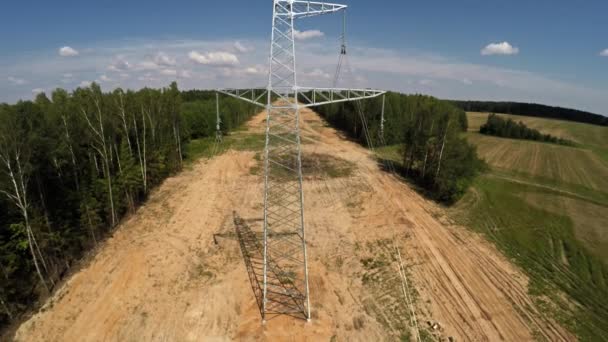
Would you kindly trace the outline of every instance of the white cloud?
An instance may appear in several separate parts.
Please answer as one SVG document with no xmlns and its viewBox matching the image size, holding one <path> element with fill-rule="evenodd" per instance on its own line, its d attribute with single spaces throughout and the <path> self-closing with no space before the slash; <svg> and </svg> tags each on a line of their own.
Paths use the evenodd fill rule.
<svg viewBox="0 0 608 342">
<path fill-rule="evenodd" d="M 181 78 L 188 79 L 192 78 L 192 73 L 190 71 L 186 70 L 182 70 L 179 74 L 180 79 Z"/>
<path fill-rule="evenodd" d="M 63 78 L 73 78 L 73 74 L 71 73 L 64 73 L 63 76 Z"/>
<path fill-rule="evenodd" d="M 423 86 L 428 87 L 433 86 L 435 85 L 435 81 L 428 79 L 423 79 L 418 82 L 418 83 Z"/>
<path fill-rule="evenodd" d="M 64 46 L 59 49 L 59 55 L 63 57 L 71 57 L 78 56 L 79 54 L 79 52 L 73 48 L 68 46 Z"/>
<path fill-rule="evenodd" d="M 32 93 L 35 95 L 37 95 L 41 93 L 44 93 L 45 91 L 45 89 L 41 88 L 34 88 L 36 89 L 32 89 Z"/>
<path fill-rule="evenodd" d="M 24 79 L 16 78 L 12 76 L 9 76 L 7 80 L 16 85 L 23 85 L 27 83 Z"/>
<path fill-rule="evenodd" d="M 481 50 L 481 54 L 485 56 L 490 55 L 515 55 L 519 53 L 519 48 L 513 46 L 509 43 L 505 41 L 501 43 L 492 43 L 488 45 Z"/>
<path fill-rule="evenodd" d="M 91 86 L 92 82 L 88 81 L 84 80 L 86 81 L 82 81 L 79 85 L 79 87 L 86 88 Z"/>
<path fill-rule="evenodd" d="M 153 61 L 149 60 L 145 60 L 147 61 L 140 62 L 138 65 L 138 69 L 143 70 L 156 70 L 160 68 L 160 66 Z"/>
<path fill-rule="evenodd" d="M 239 60 L 237 56 L 231 53 L 218 51 L 219 52 L 213 52 L 202 54 L 196 51 L 191 51 L 188 55 L 191 60 L 197 63 L 205 65 L 218 66 L 234 66 L 240 64 Z"/>
<path fill-rule="evenodd" d="M 177 76 L 178 72 L 174 69 L 164 69 L 160 71 L 160 74 L 166 76 Z"/>
<path fill-rule="evenodd" d="M 600 56 L 607 57 L 608 57 L 608 49 L 604 49 L 604 50 L 600 52 Z"/>
<path fill-rule="evenodd" d="M 105 82 L 110 82 L 113 80 L 111 79 L 106 75 L 104 74 L 100 76 L 100 81 Z"/>
<path fill-rule="evenodd" d="M 309 72 L 305 72 L 304 75 L 305 76 L 313 79 L 316 78 L 320 78 L 327 79 L 331 78 L 331 75 L 328 73 L 322 70 L 322 69 L 317 68 Z"/>
<path fill-rule="evenodd" d="M 131 69 L 132 65 L 121 56 L 118 56 L 115 61 L 113 61 L 111 65 L 108 66 L 108 70 L 117 72 L 124 71 Z"/>
<path fill-rule="evenodd" d="M 324 36 L 324 33 L 319 30 L 312 30 L 302 31 L 294 30 L 294 38 L 298 40 L 306 40 L 314 38 L 316 38 Z"/>
<path fill-rule="evenodd" d="M 27 58 L 4 60 L 0 64 L 0 77 L 4 77 L 4 82 L 0 82 L 0 102 L 12 102 L 32 96 L 30 87 L 19 86 L 7 80 L 8 76 L 21 77 L 36 75 L 36 85 L 51 89 L 57 86 L 76 87 L 83 79 L 92 80 L 105 73 L 114 82 L 104 83 L 106 91 L 115 86 L 125 89 L 139 89 L 143 87 L 161 87 L 178 78 L 180 89 L 207 88 L 228 88 L 265 85 L 267 81 L 267 43 L 266 39 L 241 41 L 246 46 L 251 46 L 254 52 L 240 55 L 234 47 L 235 39 L 221 40 L 166 40 L 118 41 L 96 44 L 90 51 L 82 49 L 79 58 L 49 58 L 44 54 Z M 408 93 L 423 93 L 443 98 L 461 99 L 506 100 L 541 103 L 576 108 L 608 114 L 607 85 L 585 85 L 585 79 L 567 81 L 541 73 L 469 62 L 427 51 L 395 49 L 380 49 L 367 45 L 360 47 L 352 46 L 349 52 L 352 69 L 351 78 L 345 78 L 341 86 L 366 88 L 370 87 L 393 90 Z M 333 44 L 325 44 L 314 39 L 300 42 L 297 47 L 299 79 L 301 86 L 330 86 L 336 63 L 336 58 Z M 159 50 L 176 59 L 176 66 L 147 71 L 138 68 L 141 61 L 154 61 Z M 238 66 L 234 60 L 220 63 L 221 58 L 208 56 L 208 52 L 228 51 L 237 56 Z M 210 62 L 222 64 L 216 67 L 194 67 L 196 60 L 214 65 Z M 164 69 L 177 70 L 177 76 L 167 76 L 160 74 Z M 424 79 L 435 81 L 432 87 L 420 85 L 419 81 Z M 320 73 L 315 77 L 305 73 L 313 75 L 316 68 L 332 76 L 328 79 Z M 62 78 L 65 73 L 72 74 L 72 78 Z M 34 84 L 33 79 L 27 79 L 28 84 Z M 188 53 L 199 51 L 193 55 Z"/>
<path fill-rule="evenodd" d="M 175 66 L 177 63 L 176 59 L 171 57 L 163 52 L 159 52 L 152 56 L 145 56 L 143 61 L 137 64 L 136 69 L 145 71 L 148 70 L 157 70 Z M 165 70 L 160 70 L 161 74 Z"/>
<path fill-rule="evenodd" d="M 461 81 L 466 85 L 472 85 L 473 83 L 470 79 L 466 78 L 465 78 Z"/>
<path fill-rule="evenodd" d="M 151 73 L 147 73 L 143 75 L 139 77 L 138 76 L 138 80 L 144 82 L 158 82 L 159 80 L 158 78 L 154 77 L 153 77 Z"/>
<path fill-rule="evenodd" d="M 251 66 L 253 67 L 248 67 L 244 69 L 245 73 L 252 75 L 258 75 L 265 74 L 266 72 L 262 67 L 258 66 Z"/>
<path fill-rule="evenodd" d="M 241 53 L 245 53 L 254 51 L 254 48 L 243 44 L 239 41 L 236 41 L 234 44 L 234 48 L 237 52 Z"/>
<path fill-rule="evenodd" d="M 154 59 L 154 63 L 160 66 L 166 66 L 164 67 L 171 66 L 175 66 L 177 63 L 175 59 L 169 56 L 163 52 L 159 52 L 155 55 Z"/>
</svg>

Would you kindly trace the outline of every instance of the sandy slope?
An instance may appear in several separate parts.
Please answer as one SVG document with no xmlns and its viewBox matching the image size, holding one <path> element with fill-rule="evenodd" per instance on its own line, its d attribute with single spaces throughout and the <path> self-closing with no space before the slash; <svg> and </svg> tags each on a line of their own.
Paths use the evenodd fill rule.
<svg viewBox="0 0 608 342">
<path fill-rule="evenodd" d="M 305 180 L 305 200 L 313 320 L 309 323 L 285 317 L 274 319 L 262 326 L 237 242 L 222 238 L 217 246 L 213 241 L 213 233 L 233 231 L 232 211 L 258 225 L 261 217 L 262 200 L 261 178 L 249 170 L 257 164 L 253 152 L 231 152 L 196 164 L 193 168 L 166 181 L 152 196 L 151 200 L 117 230 L 87 267 L 67 281 L 42 311 L 21 326 L 15 338 L 20 341 L 203 341 L 245 340 L 328 341 L 334 336 L 340 341 L 396 340 L 409 326 L 408 309 L 403 298 L 394 255 L 396 245 L 401 251 L 410 281 L 417 291 L 416 310 L 420 326 L 428 330 L 426 321 L 440 322 L 441 330 L 433 332 L 437 338 L 455 337 L 457 341 L 523 341 L 532 339 L 533 332 L 552 340 L 573 340 L 572 336 L 538 312 L 526 292 L 526 278 L 485 241 L 463 228 L 450 225 L 444 217 L 442 209 L 424 199 L 402 182 L 381 171 L 365 149 L 340 137 L 333 129 L 325 127 L 315 113 L 304 112 L 304 135 L 317 143 L 304 145 L 304 153 L 327 154 L 356 163 L 354 174 L 343 178 L 312 177 Z M 251 130 L 259 130 L 264 117 L 262 113 L 250 122 Z M 377 267 L 364 268 L 364 259 L 375 259 Z"/>
</svg>

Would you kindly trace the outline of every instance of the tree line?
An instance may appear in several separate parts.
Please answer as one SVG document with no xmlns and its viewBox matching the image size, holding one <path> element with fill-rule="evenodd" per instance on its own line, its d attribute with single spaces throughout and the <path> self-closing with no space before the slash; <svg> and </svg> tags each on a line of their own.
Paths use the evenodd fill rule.
<svg viewBox="0 0 608 342">
<path fill-rule="evenodd" d="M 216 92 L 208 90 L 188 90 L 181 93 L 182 98 L 184 102 L 181 111 L 188 135 L 193 139 L 204 137 L 214 136 L 216 131 L 216 118 L 217 114 L 216 103 Z M 232 97 L 219 94 L 221 130 L 225 134 L 239 126 L 259 111 L 258 107 L 254 105 Z"/>
<path fill-rule="evenodd" d="M 555 107 L 538 104 L 529 103 L 507 102 L 475 101 L 449 101 L 454 105 L 468 112 L 484 112 L 510 114 L 517 115 L 557 119 L 591 124 L 604 126 L 608 126 L 608 117 L 588 112 L 572 109 L 559 107 Z"/>
<path fill-rule="evenodd" d="M 520 139 L 538 141 L 570 146 L 575 146 L 574 142 L 569 140 L 553 136 L 549 134 L 544 134 L 537 130 L 528 127 L 522 122 L 516 122 L 509 118 L 505 119 L 493 113 L 489 115 L 486 123 L 480 127 L 480 133 L 482 134 L 515 139 Z"/>
<path fill-rule="evenodd" d="M 422 95 L 407 95 L 391 92 L 386 95 L 385 106 L 385 120 L 383 134 L 381 134 L 381 120 L 382 98 L 377 98 L 365 101 L 326 105 L 318 108 L 319 113 L 333 125 L 341 129 L 365 146 L 397 146 L 401 156 L 399 168 L 401 173 L 413 180 L 427 191 L 430 196 L 440 201 L 450 203 L 460 198 L 466 191 L 475 177 L 484 167 L 484 163 L 478 158 L 476 148 L 467 142 L 461 134 L 467 130 L 468 124 L 465 112 L 445 101 Z"/>
<path fill-rule="evenodd" d="M 34 101 L 21 101 L 13 105 L 0 104 L 0 328 L 16 319 L 42 297 L 49 295 L 56 285 L 85 253 L 99 244 L 126 215 L 133 212 L 164 179 L 182 169 L 187 144 L 191 138 L 215 135 L 215 95 L 211 92 L 196 95 L 181 93 L 175 82 L 165 89 L 145 89 L 134 91 L 118 89 L 104 94 L 98 84 L 68 92 L 59 88 L 49 95 L 39 94 Z M 236 127 L 254 113 L 252 106 L 233 99 L 222 98 L 221 110 L 225 129 Z M 183 96 L 193 101 L 184 103 Z"/>
</svg>

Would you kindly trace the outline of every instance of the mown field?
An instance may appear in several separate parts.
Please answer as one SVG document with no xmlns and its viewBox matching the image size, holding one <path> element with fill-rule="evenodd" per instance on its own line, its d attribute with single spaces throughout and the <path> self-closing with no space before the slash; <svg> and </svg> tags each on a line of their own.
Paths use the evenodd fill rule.
<svg viewBox="0 0 608 342">
<path fill-rule="evenodd" d="M 531 275 L 530 291 L 538 294 L 539 303 L 570 327 L 584 340 L 608 340 L 608 239 L 608 127 L 604 127 L 558 120 L 504 115 L 542 132 L 576 141 L 577 147 L 571 147 L 530 141 L 507 139 L 478 134 L 479 128 L 487 119 L 488 113 L 468 113 L 469 130 L 466 134 L 468 140 L 477 146 L 479 155 L 489 164 L 491 170 L 478 178 L 469 193 L 450 211 L 457 222 L 483 233 Z"/>
<path fill-rule="evenodd" d="M 571 140 L 592 151 L 600 158 L 608 168 L 608 127 L 567 121 L 503 114 L 499 114 L 505 118 L 510 118 L 517 122 L 521 121 L 530 128 L 536 129 L 542 132 Z M 487 119 L 488 113 L 467 113 L 469 125 L 469 132 L 478 132 L 481 125 L 485 123 Z"/>
</svg>

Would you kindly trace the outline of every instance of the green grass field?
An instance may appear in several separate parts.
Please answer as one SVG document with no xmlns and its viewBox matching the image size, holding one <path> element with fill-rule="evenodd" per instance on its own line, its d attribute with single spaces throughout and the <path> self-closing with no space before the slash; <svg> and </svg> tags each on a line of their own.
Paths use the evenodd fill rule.
<svg viewBox="0 0 608 342">
<path fill-rule="evenodd" d="M 521 121 L 530 128 L 536 129 L 544 133 L 571 140 L 581 145 L 585 148 L 593 151 L 600 157 L 608 168 L 608 127 L 558 120 L 514 115 L 500 114 L 500 116 L 512 119 L 517 122 Z M 478 113 L 467 113 L 469 124 L 469 132 L 478 132 L 480 126 L 486 122 L 488 113 Z"/>
<path fill-rule="evenodd" d="M 191 140 L 188 144 L 185 152 L 186 152 L 187 161 L 190 163 L 194 162 L 201 158 L 209 158 L 223 153 L 231 149 L 238 150 L 248 150 L 258 152 L 263 150 L 265 142 L 265 135 L 240 131 L 237 131 L 223 137 L 222 143 L 216 143 L 215 137 L 208 137 Z"/>
<path fill-rule="evenodd" d="M 608 340 L 608 128 L 558 120 L 504 115 L 542 132 L 576 141 L 577 148 L 530 141 L 507 139 L 478 134 L 479 127 L 487 120 L 488 113 L 468 113 L 469 130 L 466 134 L 468 140 L 478 147 L 479 155 L 490 165 L 490 171 L 479 177 L 470 191 L 450 212 L 458 222 L 484 234 L 517 264 L 527 271 L 531 278 L 530 292 L 538 295 L 539 304 L 578 334 L 582 340 Z"/>
</svg>

